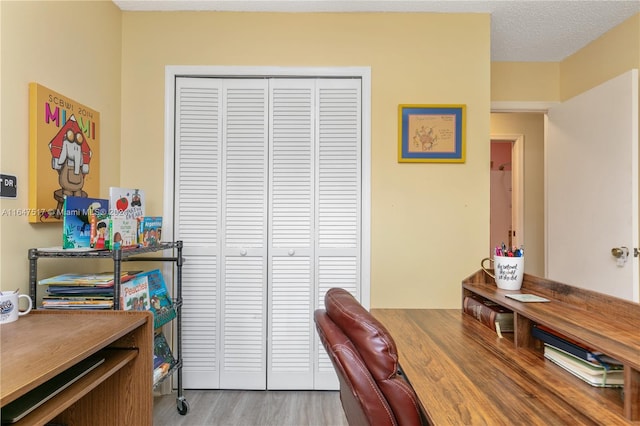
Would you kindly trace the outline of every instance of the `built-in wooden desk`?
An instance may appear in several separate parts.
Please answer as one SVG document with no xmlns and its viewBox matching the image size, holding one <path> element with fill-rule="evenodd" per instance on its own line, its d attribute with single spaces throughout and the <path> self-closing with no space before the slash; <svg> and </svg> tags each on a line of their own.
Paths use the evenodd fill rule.
<svg viewBox="0 0 640 426">
<path fill-rule="evenodd" d="M 16 425 L 42 425 L 52 422 L 68 425 L 151 425 L 153 420 L 152 372 L 153 342 L 153 314 L 148 311 L 51 311 L 35 310 L 12 323 L 0 325 L 1 346 L 0 351 L 0 407 L 3 407 L 72 366 L 93 354 L 102 352 L 106 361 L 19 421 Z"/>
<path fill-rule="evenodd" d="M 640 304 L 557 282 L 525 274 L 521 291 L 499 290 L 485 271 L 480 270 L 462 281 L 462 297 L 474 294 L 479 295 L 514 311 L 514 332 L 500 339 L 495 332 L 460 310 L 372 310 L 373 314 L 387 327 L 397 343 L 401 364 L 434 424 L 476 425 L 485 424 L 569 425 L 580 424 L 612 425 L 619 424 L 640 424 Z M 543 325 L 620 361 L 624 366 L 624 388 L 602 388 L 590 386 L 543 357 L 543 343 L 532 336 L 531 329 L 534 324 Z M 529 293 L 548 298 L 550 303 L 524 303 L 508 298 L 507 293 Z"/>
<path fill-rule="evenodd" d="M 571 375 L 533 351 L 516 347 L 509 338 L 499 338 L 496 333 L 459 309 L 373 309 L 372 314 L 386 326 L 396 342 L 399 354 L 399 361 L 422 403 L 433 425 L 576 425 L 581 424 L 604 425 L 632 424 L 623 417 L 623 397 L 621 389 L 592 387 Z"/>
</svg>

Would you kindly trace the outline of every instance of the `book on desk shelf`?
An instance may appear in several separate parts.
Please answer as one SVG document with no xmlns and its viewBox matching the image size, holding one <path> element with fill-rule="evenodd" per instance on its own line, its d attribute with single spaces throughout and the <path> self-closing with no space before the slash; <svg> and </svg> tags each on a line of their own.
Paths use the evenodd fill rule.
<svg viewBox="0 0 640 426">
<path fill-rule="evenodd" d="M 600 365 L 608 366 L 615 365 L 622 365 L 619 361 L 591 348 L 590 347 L 568 337 L 563 335 L 552 329 L 536 323 L 531 330 L 532 336 L 540 340 L 546 344 L 571 354 L 583 360 Z"/>
<path fill-rule="evenodd" d="M 565 370 L 593 386 L 600 387 L 620 387 L 624 386 L 623 365 L 600 365 L 583 359 L 548 344 L 545 344 L 544 351 L 544 357 Z"/>
<path fill-rule="evenodd" d="M 465 296 L 463 303 L 463 308 L 464 312 L 472 316 L 491 329 L 497 332 L 514 332 L 514 316 L 512 311 L 487 299 L 475 295 L 473 296 Z"/>
</svg>

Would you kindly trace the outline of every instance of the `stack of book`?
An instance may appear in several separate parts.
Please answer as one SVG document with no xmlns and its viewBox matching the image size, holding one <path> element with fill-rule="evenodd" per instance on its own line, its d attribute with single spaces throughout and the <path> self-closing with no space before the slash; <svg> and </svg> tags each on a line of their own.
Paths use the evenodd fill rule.
<svg viewBox="0 0 640 426">
<path fill-rule="evenodd" d="M 42 304 L 42 308 L 47 309 L 113 309 L 113 298 L 114 272 L 100 272 L 98 273 L 71 273 L 59 275 L 40 280 L 38 285 L 48 285 L 47 295 L 43 297 Z M 125 282 L 133 277 L 137 272 L 133 271 L 131 272 L 122 272 L 120 279 L 122 283 Z"/>
<path fill-rule="evenodd" d="M 624 384 L 622 363 L 606 355 L 578 342 L 560 334 L 553 330 L 541 325 L 535 325 L 532 329 L 532 335 L 544 343 L 544 357 L 579 378 L 593 386 L 600 387 L 622 387 Z"/>
</svg>

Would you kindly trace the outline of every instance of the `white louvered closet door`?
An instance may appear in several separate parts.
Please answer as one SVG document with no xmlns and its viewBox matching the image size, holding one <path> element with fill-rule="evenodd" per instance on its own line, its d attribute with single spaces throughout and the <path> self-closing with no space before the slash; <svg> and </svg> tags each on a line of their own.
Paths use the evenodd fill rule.
<svg viewBox="0 0 640 426">
<path fill-rule="evenodd" d="M 223 105 L 224 114 L 223 149 L 223 158 L 222 241 L 224 262 L 221 266 L 221 358 L 220 387 L 228 389 L 266 389 L 266 365 L 267 343 L 266 338 L 267 310 L 267 255 L 268 113 L 268 80 L 257 79 L 241 80 L 225 79 Z"/>
<path fill-rule="evenodd" d="M 176 84 L 176 152 L 175 227 L 176 238 L 184 241 L 183 296 L 183 371 L 184 387 L 191 388 L 266 389 L 266 322 L 267 156 L 267 136 L 268 112 L 266 80 L 251 80 L 178 78 Z"/>
<path fill-rule="evenodd" d="M 316 190 L 315 247 L 315 296 L 316 308 L 324 308 L 324 295 L 330 287 L 341 287 L 352 293 L 357 300 L 361 299 L 362 164 L 362 124 L 361 79 L 321 79 L 316 89 L 317 109 L 315 179 Z M 330 361 L 316 334 L 314 334 L 314 389 L 338 389 L 338 381 Z"/>
<path fill-rule="evenodd" d="M 183 279 L 183 375 L 185 388 L 267 389 L 337 389 L 337 379 L 329 360 L 318 340 L 313 321 L 313 310 L 323 306 L 323 298 L 327 288 L 340 286 L 360 297 L 361 178 L 361 79 L 251 79 L 179 78 L 176 88 L 176 238 L 185 241 Z"/>
<path fill-rule="evenodd" d="M 305 79 L 273 79 L 271 83 L 270 99 L 271 111 L 270 162 L 270 173 L 269 282 L 269 336 L 268 389 L 313 389 L 313 368 L 312 313 L 314 306 L 314 265 L 313 256 L 314 219 L 315 99 L 315 80 Z"/>
<path fill-rule="evenodd" d="M 219 359 L 220 337 L 219 320 L 220 310 L 219 287 L 221 218 L 222 122 L 222 79 L 178 78 L 176 82 L 175 125 L 175 218 L 174 225 L 176 238 L 184 242 L 183 254 L 185 261 L 183 268 L 182 350 L 183 368 L 183 378 L 186 388 L 218 388 L 220 383 Z"/>
<path fill-rule="evenodd" d="M 315 333 L 313 310 L 323 306 L 322 300 L 329 287 L 342 286 L 359 298 L 361 188 L 361 87 L 359 79 L 273 79 L 271 83 L 270 191 L 269 298 L 269 334 L 268 389 L 337 389 L 337 380 L 331 364 Z"/>
</svg>

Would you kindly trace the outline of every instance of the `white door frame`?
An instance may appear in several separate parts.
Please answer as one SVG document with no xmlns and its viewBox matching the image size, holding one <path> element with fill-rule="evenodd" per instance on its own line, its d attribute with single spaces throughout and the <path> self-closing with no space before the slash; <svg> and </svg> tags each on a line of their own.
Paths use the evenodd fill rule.
<svg viewBox="0 0 640 426">
<path fill-rule="evenodd" d="M 286 67 L 264 66 L 165 66 L 165 121 L 164 160 L 164 189 L 163 216 L 167 223 L 174 224 L 173 206 L 174 176 L 174 168 L 175 124 L 174 120 L 175 104 L 175 81 L 177 77 L 252 77 L 256 78 L 271 77 L 282 77 L 293 78 L 298 77 L 317 78 L 336 77 L 344 78 L 349 77 L 360 78 L 362 82 L 362 170 L 362 218 L 361 241 L 361 279 L 360 288 L 361 303 L 368 309 L 370 304 L 371 226 L 371 67 Z M 174 229 L 168 226 L 163 232 L 169 241 L 174 240 Z"/>
</svg>

